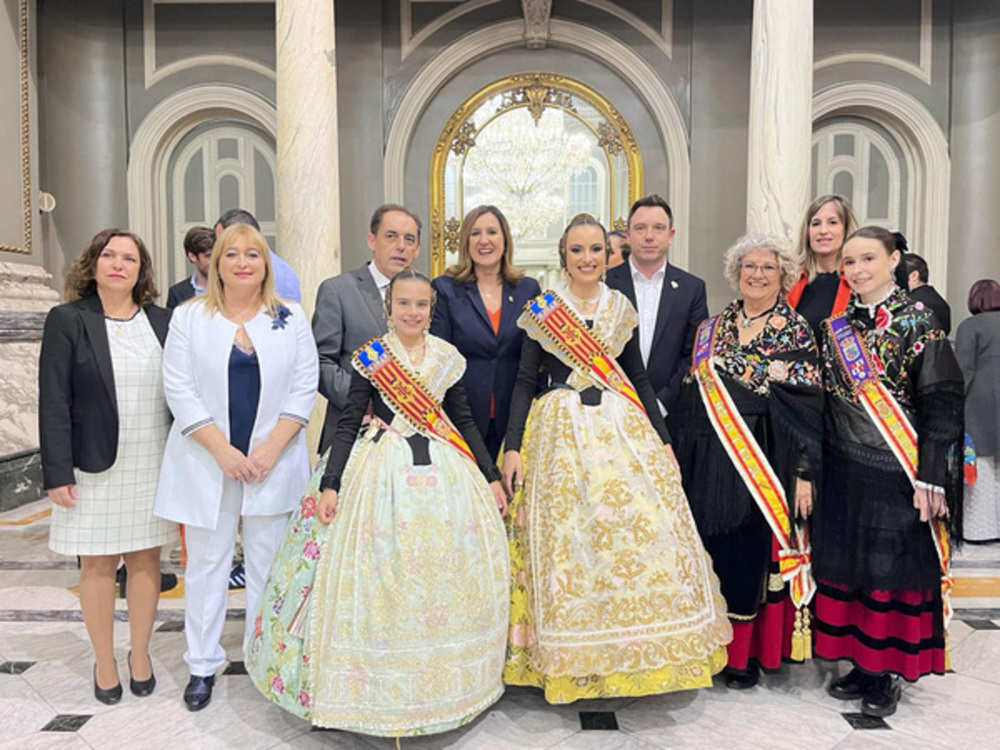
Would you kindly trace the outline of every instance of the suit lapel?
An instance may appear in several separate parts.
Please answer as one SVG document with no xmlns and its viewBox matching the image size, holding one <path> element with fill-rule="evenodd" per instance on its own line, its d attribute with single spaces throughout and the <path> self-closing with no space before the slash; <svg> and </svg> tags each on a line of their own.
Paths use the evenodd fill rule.
<svg viewBox="0 0 1000 750">
<path fill-rule="evenodd" d="M 519 301 L 519 297 L 516 290 L 516 287 L 505 280 L 503 284 L 503 293 L 501 319 L 498 334 L 499 339 L 509 331 L 516 327 L 516 321 L 520 314 L 520 308 L 523 303 Z"/>
<path fill-rule="evenodd" d="M 117 404 L 112 361 L 107 334 L 107 329 L 102 305 L 99 297 L 95 294 L 80 300 L 80 306 L 86 334 L 91 345 L 102 381 L 106 388 L 112 403 Z"/>
<path fill-rule="evenodd" d="M 375 320 L 379 325 L 380 328 L 384 328 L 386 320 L 383 301 L 378 288 L 366 263 L 366 265 L 355 272 L 355 277 L 358 283 L 359 292 L 366 303 Z"/>
<path fill-rule="evenodd" d="M 165 345 L 165 340 L 168 332 L 169 324 L 169 315 L 163 314 L 161 310 L 152 305 L 148 305 L 145 309 L 146 314 L 152 328 L 161 346 Z"/>
<path fill-rule="evenodd" d="M 667 263 L 665 267 L 665 272 L 660 297 L 660 303 L 651 344 L 651 349 L 657 342 L 665 329 L 679 290 L 674 285 L 678 283 L 672 267 Z"/>
<path fill-rule="evenodd" d="M 486 325 L 490 333 L 493 334 L 493 330 L 488 313 L 476 286 L 476 281 L 469 281 L 462 284 L 465 293 L 482 320 Z M 503 293 L 506 294 L 506 288 Z"/>
</svg>

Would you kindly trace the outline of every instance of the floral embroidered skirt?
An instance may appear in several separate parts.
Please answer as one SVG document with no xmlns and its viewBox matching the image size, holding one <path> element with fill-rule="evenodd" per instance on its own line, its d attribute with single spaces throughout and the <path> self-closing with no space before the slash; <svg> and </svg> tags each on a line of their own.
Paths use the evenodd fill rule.
<svg viewBox="0 0 1000 750">
<path fill-rule="evenodd" d="M 272 567 L 247 654 L 247 669 L 257 688 L 272 701 L 317 725 L 382 736 L 402 736 L 443 732 L 468 722 L 501 696 L 508 612 L 508 560 L 503 525 L 488 487 L 475 465 L 452 447 L 430 442 L 430 466 L 414 466 L 409 444 L 395 432 L 385 432 L 375 441 L 373 428 L 356 445 L 345 472 L 336 515 L 328 527 L 320 523 L 314 513 L 325 461 L 312 476 L 299 512 L 292 516 L 283 546 Z"/>
<path fill-rule="evenodd" d="M 505 683 L 542 687 L 549 703 L 567 703 L 584 698 L 636 696 L 711 686 L 712 676 L 725 666 L 732 631 L 711 561 L 701 542 L 678 477 L 647 417 L 623 398 L 606 392 L 600 406 L 584 406 L 575 392 L 559 388 L 540 397 L 531 408 L 522 449 L 526 485 L 512 503 L 507 517 L 512 569 L 511 622 Z"/>
</svg>

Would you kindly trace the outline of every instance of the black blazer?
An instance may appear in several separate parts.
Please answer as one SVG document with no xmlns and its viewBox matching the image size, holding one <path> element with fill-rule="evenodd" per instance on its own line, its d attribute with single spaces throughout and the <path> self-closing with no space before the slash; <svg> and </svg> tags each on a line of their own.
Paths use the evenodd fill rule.
<svg viewBox="0 0 1000 750">
<path fill-rule="evenodd" d="M 708 317 L 706 288 L 703 280 L 672 265 L 667 263 L 649 358 L 647 364 L 647 374 L 659 401 L 670 412 L 674 411 L 678 400 L 681 381 L 690 367 L 696 332 L 699 324 Z M 622 291 L 636 307 L 636 295 L 631 273 L 631 263 L 627 261 L 607 271 L 607 286 Z M 635 335 L 640 335 L 638 326 Z"/>
<path fill-rule="evenodd" d="M 169 288 L 166 306 L 169 310 L 176 307 L 180 304 L 192 298 L 196 295 L 195 289 L 189 277 L 176 283 Z"/>
<path fill-rule="evenodd" d="M 504 280 L 500 323 L 498 333 L 494 334 L 488 313 L 474 281 L 458 283 L 448 276 L 439 276 L 432 282 L 437 298 L 430 332 L 454 345 L 468 362 L 463 380 L 473 417 L 481 435 L 485 435 L 488 427 L 491 395 L 495 397 L 495 416 L 497 435 L 505 436 L 512 393 L 515 385 L 524 334 L 516 322 L 526 303 L 541 293 L 538 281 L 528 276 L 515 286 Z"/>
<path fill-rule="evenodd" d="M 39 431 L 44 485 L 46 489 L 74 484 L 74 466 L 86 472 L 103 472 L 114 463 L 117 452 L 119 428 L 113 368 L 102 305 L 99 297 L 95 294 L 52 308 L 47 315 L 42 340 L 39 368 Z M 148 304 L 144 310 L 162 346 L 167 335 L 170 311 Z"/>
</svg>

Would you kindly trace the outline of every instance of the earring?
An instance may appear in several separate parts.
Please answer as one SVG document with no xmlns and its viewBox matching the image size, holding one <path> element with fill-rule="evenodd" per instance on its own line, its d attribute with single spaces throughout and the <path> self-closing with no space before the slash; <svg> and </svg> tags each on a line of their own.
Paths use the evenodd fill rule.
<svg viewBox="0 0 1000 750">
<path fill-rule="evenodd" d="M 394 322 L 391 318 L 387 318 L 387 327 L 390 332 L 394 332 L 395 330 L 395 326 Z"/>
</svg>

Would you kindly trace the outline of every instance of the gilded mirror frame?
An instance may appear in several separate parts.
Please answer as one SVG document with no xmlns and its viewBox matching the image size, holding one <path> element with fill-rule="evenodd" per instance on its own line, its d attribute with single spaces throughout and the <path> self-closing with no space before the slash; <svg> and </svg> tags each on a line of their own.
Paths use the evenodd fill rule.
<svg viewBox="0 0 1000 750">
<path fill-rule="evenodd" d="M 449 153 L 464 157 L 475 145 L 476 134 L 496 118 L 513 109 L 527 108 L 537 122 L 545 108 L 559 109 L 576 117 L 591 130 L 610 163 L 612 155 L 623 154 L 627 171 L 627 204 L 642 196 L 643 180 L 641 152 L 634 134 L 623 116 L 603 95 L 580 81 L 558 74 L 543 72 L 534 72 L 508 76 L 493 82 L 468 97 L 452 114 L 440 132 L 432 154 L 430 170 L 430 268 L 432 277 L 440 275 L 449 263 L 448 254 L 457 254 L 457 244 L 462 216 L 445 216 L 446 200 L 445 176 Z M 478 124 L 471 119 L 484 102 L 497 95 L 504 95 L 503 104 L 484 121 Z M 584 101 L 604 118 L 596 127 L 578 117 L 575 100 Z M 613 222 L 615 228 L 624 228 L 625 216 L 616 216 Z M 613 194 L 608 200 L 613 207 L 615 201 Z"/>
</svg>

